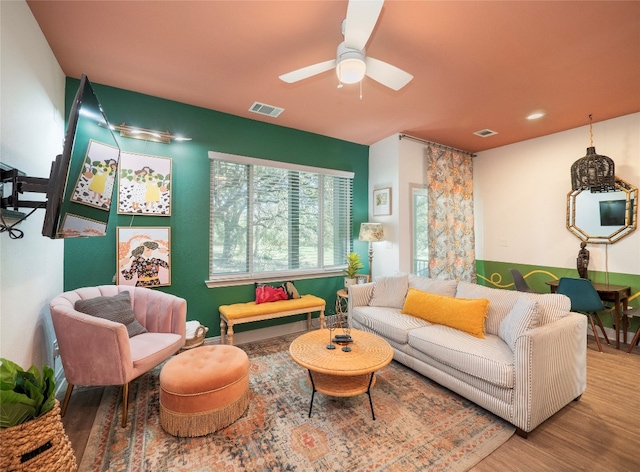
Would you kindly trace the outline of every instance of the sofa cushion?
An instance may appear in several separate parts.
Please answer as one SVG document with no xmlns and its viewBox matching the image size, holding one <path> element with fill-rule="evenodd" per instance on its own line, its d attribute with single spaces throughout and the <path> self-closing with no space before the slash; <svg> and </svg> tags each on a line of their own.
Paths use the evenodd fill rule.
<svg viewBox="0 0 640 472">
<path fill-rule="evenodd" d="M 483 338 L 485 331 L 485 319 L 488 311 L 489 301 L 485 299 L 466 299 L 450 297 L 421 291 L 414 288 L 409 288 L 402 312 L 424 319 L 430 322 L 447 326 L 464 331 L 474 336 Z"/>
<path fill-rule="evenodd" d="M 530 298 L 521 295 L 515 305 L 506 317 L 501 322 L 499 328 L 499 337 L 505 341 L 513 351 L 515 348 L 515 343 L 518 336 L 527 331 L 534 328 L 538 325 L 539 316 L 536 301 Z"/>
<path fill-rule="evenodd" d="M 361 306 L 359 307 L 353 307 L 350 316 L 361 325 L 373 332 L 387 339 L 400 344 L 407 344 L 409 332 L 413 329 L 429 325 L 425 320 L 401 313 L 399 309 L 393 309 L 385 307 L 379 307 Z"/>
<path fill-rule="evenodd" d="M 564 317 L 570 312 L 571 304 L 570 299 L 563 294 L 551 293 L 546 294 L 524 293 L 522 295 L 536 301 L 539 314 L 539 325 L 541 326 L 558 320 Z"/>
<path fill-rule="evenodd" d="M 422 291 L 427 292 L 454 297 L 456 292 L 458 281 L 456 280 L 435 279 L 418 276 L 414 274 L 409 274 L 408 278 L 409 288 L 415 288 Z"/>
<path fill-rule="evenodd" d="M 412 330 L 409 335 L 409 345 L 419 351 L 443 364 L 450 366 L 462 372 L 485 380 L 500 387 L 513 388 L 515 383 L 515 372 L 513 352 L 505 342 L 496 335 L 487 335 L 483 340 L 456 329 L 441 325 L 430 325 Z"/>
<path fill-rule="evenodd" d="M 101 296 L 93 298 L 81 300 L 77 300 L 74 305 L 75 310 L 83 313 L 126 325 L 129 338 L 147 332 L 147 329 L 138 322 L 132 309 L 129 291 L 124 291 L 112 296 Z"/>
<path fill-rule="evenodd" d="M 456 297 L 473 299 L 478 298 L 484 298 L 490 301 L 485 325 L 486 333 L 497 335 L 499 334 L 499 328 L 500 324 L 514 306 L 522 292 L 487 287 L 463 281 L 460 281 L 457 286 Z"/>
<path fill-rule="evenodd" d="M 408 288 L 408 277 L 406 273 L 399 275 L 378 277 L 375 281 L 372 297 L 369 305 L 374 306 L 383 307 L 402 308 Z"/>
</svg>

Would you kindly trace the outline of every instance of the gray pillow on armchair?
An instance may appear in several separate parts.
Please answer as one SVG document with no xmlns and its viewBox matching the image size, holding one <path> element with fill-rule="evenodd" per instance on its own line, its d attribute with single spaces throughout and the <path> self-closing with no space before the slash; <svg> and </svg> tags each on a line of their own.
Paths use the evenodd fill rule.
<svg viewBox="0 0 640 472">
<path fill-rule="evenodd" d="M 131 307 L 130 295 L 128 291 L 124 291 L 112 297 L 102 296 L 89 299 L 76 301 L 74 307 L 76 310 L 89 315 L 98 317 L 123 324 L 126 326 L 129 337 L 148 332 L 146 328 L 135 319 L 135 315 Z"/>
</svg>

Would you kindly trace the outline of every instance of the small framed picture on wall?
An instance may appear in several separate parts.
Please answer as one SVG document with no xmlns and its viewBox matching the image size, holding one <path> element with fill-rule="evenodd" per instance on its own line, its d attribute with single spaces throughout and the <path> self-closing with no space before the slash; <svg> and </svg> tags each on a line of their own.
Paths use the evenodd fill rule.
<svg viewBox="0 0 640 472">
<path fill-rule="evenodd" d="M 391 215 L 391 187 L 375 190 L 374 189 L 373 196 L 373 216 L 384 216 Z"/>
</svg>

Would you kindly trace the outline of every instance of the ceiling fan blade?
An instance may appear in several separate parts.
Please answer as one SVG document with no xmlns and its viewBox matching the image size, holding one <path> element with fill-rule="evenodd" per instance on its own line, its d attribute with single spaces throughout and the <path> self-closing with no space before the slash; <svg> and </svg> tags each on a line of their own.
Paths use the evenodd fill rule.
<svg viewBox="0 0 640 472">
<path fill-rule="evenodd" d="M 350 0 L 348 4 L 347 12 L 344 30 L 345 46 L 355 49 L 360 50 L 364 49 L 375 26 L 383 6 L 384 0 Z"/>
<path fill-rule="evenodd" d="M 366 63 L 366 75 L 378 82 L 396 91 L 402 88 L 413 79 L 414 76 L 392 65 L 368 56 L 365 61 Z"/>
<path fill-rule="evenodd" d="M 293 83 L 310 77 L 321 73 L 336 67 L 336 59 L 331 60 L 327 61 L 308 66 L 279 76 L 280 79 L 288 83 Z"/>
</svg>

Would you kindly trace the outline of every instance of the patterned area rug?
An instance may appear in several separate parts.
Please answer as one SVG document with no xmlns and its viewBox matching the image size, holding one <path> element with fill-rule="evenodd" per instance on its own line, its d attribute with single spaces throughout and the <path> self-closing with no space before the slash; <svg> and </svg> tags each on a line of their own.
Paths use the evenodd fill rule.
<svg viewBox="0 0 640 472">
<path fill-rule="evenodd" d="M 308 418 L 311 391 L 306 370 L 293 362 L 288 353 L 289 337 L 243 347 L 251 357 L 250 372 L 251 403 L 245 415 L 229 427 L 200 438 L 178 438 L 165 433 L 159 423 L 158 387 L 160 366 L 131 384 L 129 421 L 126 429 L 120 426 L 120 388 L 106 388 L 79 470 L 84 471 L 342 471 L 463 471 L 469 469 L 505 442 L 514 433 L 514 427 L 470 402 L 394 361 L 377 373 L 377 382 L 372 391 L 376 420 L 372 420 L 367 394 L 349 398 L 332 398 L 319 393 L 315 396 L 312 417 Z"/>
</svg>

